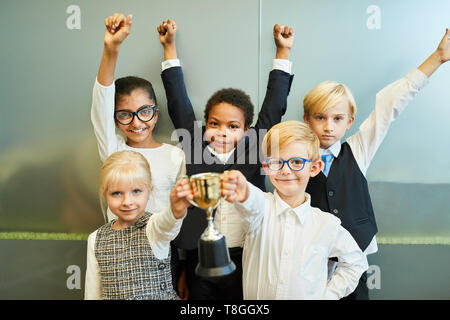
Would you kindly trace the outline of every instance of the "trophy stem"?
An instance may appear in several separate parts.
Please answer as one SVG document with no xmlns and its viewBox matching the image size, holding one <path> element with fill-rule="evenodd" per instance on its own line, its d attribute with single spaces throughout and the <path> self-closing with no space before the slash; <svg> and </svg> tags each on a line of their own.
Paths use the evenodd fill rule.
<svg viewBox="0 0 450 320">
<path fill-rule="evenodd" d="M 206 229 L 201 236 L 201 239 L 207 241 L 216 241 L 222 238 L 223 237 L 214 227 L 213 217 L 212 213 L 213 209 L 210 207 L 206 209 L 207 217 L 207 222 L 208 224 Z"/>
</svg>

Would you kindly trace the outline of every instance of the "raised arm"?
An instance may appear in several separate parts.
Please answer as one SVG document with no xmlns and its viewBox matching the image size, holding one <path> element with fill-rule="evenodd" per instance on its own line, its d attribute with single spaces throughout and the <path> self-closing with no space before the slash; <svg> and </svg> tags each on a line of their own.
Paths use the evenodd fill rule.
<svg viewBox="0 0 450 320">
<path fill-rule="evenodd" d="M 416 96 L 423 87 L 429 83 L 428 77 L 444 63 L 450 59 L 450 33 L 447 28 L 446 33 L 435 51 L 417 68 L 412 69 L 406 76 L 390 84 L 376 94 L 375 108 L 368 117 L 361 125 L 357 133 L 347 139 L 347 141 L 351 147 L 354 156 L 363 174 L 365 174 L 375 154 L 385 137 L 391 124 L 401 113 Z"/>
<path fill-rule="evenodd" d="M 129 15 L 125 18 L 123 14 L 115 14 L 105 19 L 104 49 L 101 61 L 93 91 L 91 113 L 91 118 L 97 142 L 100 158 L 103 163 L 109 155 L 117 150 L 120 143 L 125 143 L 124 139 L 120 136 L 116 136 L 115 130 L 114 111 L 115 97 L 114 74 L 116 64 L 120 46 L 130 32 L 133 17 Z"/>
<path fill-rule="evenodd" d="M 117 14 L 117 13 L 105 19 L 105 24 L 106 28 L 104 38 L 104 49 L 97 77 L 99 83 L 104 86 L 110 86 L 114 80 L 114 73 L 120 46 L 129 34 L 131 29 L 132 21 L 132 14 L 126 17 L 122 14 Z"/>
<path fill-rule="evenodd" d="M 163 71 L 161 75 L 166 93 L 168 108 L 168 112 L 175 129 L 186 129 L 192 134 L 193 134 L 196 117 L 185 87 L 184 79 L 180 64 L 177 56 L 176 43 L 176 34 L 178 27 L 174 21 L 169 19 L 164 21 L 156 28 L 159 34 L 159 38 L 164 50 L 164 54 Z"/>
<path fill-rule="evenodd" d="M 280 122 L 283 115 L 285 114 L 287 106 L 287 97 L 289 93 L 293 77 L 290 74 L 290 61 L 288 61 L 290 52 L 294 39 L 294 34 L 293 29 L 286 26 L 275 24 L 273 31 L 274 40 L 276 45 L 276 58 L 274 61 L 274 68 L 270 73 L 266 93 L 255 127 L 259 135 L 258 129 L 269 129 L 274 125 Z M 285 71 L 288 68 L 289 72 Z"/>
<path fill-rule="evenodd" d="M 450 60 L 450 30 L 447 28 L 444 36 L 439 44 L 437 49 L 417 68 L 424 73 L 429 77 L 444 63 Z"/>
</svg>

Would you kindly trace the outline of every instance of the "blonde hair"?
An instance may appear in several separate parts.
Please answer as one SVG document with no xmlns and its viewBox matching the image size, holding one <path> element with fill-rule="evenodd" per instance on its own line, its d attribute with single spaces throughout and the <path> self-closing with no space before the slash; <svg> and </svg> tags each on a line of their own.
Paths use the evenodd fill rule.
<svg viewBox="0 0 450 320">
<path fill-rule="evenodd" d="M 107 222 L 106 213 L 107 202 L 106 199 L 106 194 L 109 185 L 119 182 L 132 184 L 135 183 L 142 183 L 150 190 L 152 190 L 152 178 L 149 163 L 143 155 L 134 151 L 122 151 L 120 152 L 116 152 L 110 155 L 103 164 L 100 173 L 100 181 L 99 194 L 102 212 Z"/>
<path fill-rule="evenodd" d="M 351 92 L 348 87 L 343 84 L 332 81 L 326 81 L 322 82 L 312 89 L 304 98 L 303 103 L 304 113 L 306 116 L 310 116 L 314 114 L 323 112 L 329 108 L 332 107 L 338 103 L 344 101 L 348 102 L 351 118 L 355 115 L 357 110 L 355 101 L 353 96 Z"/>
<path fill-rule="evenodd" d="M 316 161 L 320 159 L 319 148 L 320 142 L 316 134 L 303 122 L 293 120 L 282 122 L 272 127 L 265 136 L 262 143 L 262 151 L 265 157 L 270 157 L 273 150 L 279 150 L 294 142 L 300 142 L 308 144 L 308 156 L 312 161 Z"/>
</svg>

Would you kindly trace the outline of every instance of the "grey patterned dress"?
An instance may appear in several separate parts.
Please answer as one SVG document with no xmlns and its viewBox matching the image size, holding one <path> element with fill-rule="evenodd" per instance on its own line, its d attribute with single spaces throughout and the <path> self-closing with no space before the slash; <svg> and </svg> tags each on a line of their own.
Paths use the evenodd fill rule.
<svg viewBox="0 0 450 320">
<path fill-rule="evenodd" d="M 161 260 L 156 258 L 151 249 L 149 241 L 146 234 L 146 227 L 151 214 L 147 212 L 144 216 L 139 219 L 135 224 L 127 228 L 119 230 L 113 230 L 112 225 L 114 221 L 112 221 L 98 229 L 95 244 L 95 255 L 99 265 L 101 275 L 102 295 L 102 299 L 115 299 L 126 300 L 130 299 L 161 300 L 174 300 L 179 299 L 173 288 L 170 264 L 170 250 L 168 257 Z"/>
</svg>

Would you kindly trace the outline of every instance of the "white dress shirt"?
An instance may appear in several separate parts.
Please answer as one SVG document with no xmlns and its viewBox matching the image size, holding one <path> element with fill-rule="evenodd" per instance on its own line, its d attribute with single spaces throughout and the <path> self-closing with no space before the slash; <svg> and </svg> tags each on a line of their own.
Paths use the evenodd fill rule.
<svg viewBox="0 0 450 320">
<path fill-rule="evenodd" d="M 265 193 L 248 182 L 250 190 L 248 199 L 243 203 L 234 204 L 248 225 L 243 254 L 243 285 L 244 299 L 339 299 L 351 293 L 356 288 L 361 274 L 369 268 L 366 257 L 350 234 L 340 225 L 340 221 L 337 217 L 310 206 L 310 196 L 305 193 L 306 201 L 296 208 L 292 208 L 281 199 L 277 193 Z M 328 257 L 337 257 L 339 261 L 331 280 L 327 281 L 328 263 Z"/>
<path fill-rule="evenodd" d="M 219 203 L 214 219 L 215 228 L 225 237 L 228 248 L 237 247 L 243 247 L 245 236 L 245 225 L 243 225 L 241 217 L 233 205 L 226 201 L 222 200 Z M 291 74 L 292 68 L 292 62 L 284 59 L 273 59 L 273 68 Z M 214 154 L 224 165 L 232 155 L 235 150 L 235 148 L 227 153 L 218 153 L 212 148 L 208 146 L 209 151 Z M 173 59 L 171 60 L 166 60 L 162 62 L 162 71 L 172 67 L 182 66 L 179 59 Z"/>
<path fill-rule="evenodd" d="M 179 233 L 184 218 L 178 219 L 175 218 L 169 206 L 169 207 L 162 211 L 151 216 L 148 221 L 146 227 L 146 234 L 149 241 L 152 252 L 157 259 L 166 259 L 168 256 L 170 248 L 170 243 Z M 102 298 L 101 279 L 100 269 L 95 254 L 95 243 L 98 229 L 89 235 L 87 246 L 87 265 L 85 283 L 85 300 L 98 300 Z"/>
<path fill-rule="evenodd" d="M 375 108 L 368 117 L 360 126 L 358 131 L 346 140 L 350 147 L 361 172 L 365 176 L 370 164 L 374 157 L 376 152 L 384 139 L 388 131 L 391 124 L 406 107 L 409 103 L 425 85 L 429 82 L 427 77 L 420 69 L 413 68 L 405 77 L 390 84 L 377 93 Z M 341 148 L 341 142 L 339 140 L 327 149 L 319 149 L 321 155 L 332 154 L 335 158 L 339 155 Z M 375 235 L 364 252 L 366 255 L 375 253 L 378 249 Z"/>
<path fill-rule="evenodd" d="M 235 208 L 233 204 L 221 199 L 217 208 L 216 213 L 214 217 L 214 226 L 221 234 L 225 236 L 227 247 L 231 248 L 236 247 L 243 247 L 245 236 L 245 228 L 239 213 Z M 217 153 L 214 149 L 207 145 L 208 150 L 213 154 L 224 164 L 225 164 L 232 155 L 236 148 L 235 148 L 227 153 Z"/>
</svg>

